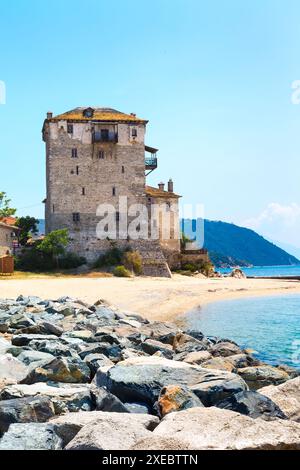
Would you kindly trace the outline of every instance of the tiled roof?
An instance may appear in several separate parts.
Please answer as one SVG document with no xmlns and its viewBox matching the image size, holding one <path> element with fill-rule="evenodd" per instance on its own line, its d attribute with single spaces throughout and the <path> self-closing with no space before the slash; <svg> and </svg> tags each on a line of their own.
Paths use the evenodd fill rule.
<svg viewBox="0 0 300 470">
<path fill-rule="evenodd" d="M 74 121 L 93 121 L 116 122 L 121 122 L 144 123 L 149 122 L 140 118 L 133 114 L 126 114 L 111 108 L 89 108 L 79 107 L 59 115 L 52 117 L 49 121 L 67 120 Z M 92 110 L 92 116 L 85 116 L 84 113 L 85 110 Z"/>
<path fill-rule="evenodd" d="M 146 186 L 145 191 L 145 192 L 147 196 L 156 197 L 171 198 L 175 198 L 177 199 L 181 197 L 180 195 L 166 191 L 161 190 L 158 188 L 157 188 L 150 186 Z"/>
<path fill-rule="evenodd" d="M 17 219 L 14 217 L 10 216 L 8 217 L 4 217 L 0 219 L 0 223 L 1 222 L 7 225 L 13 225 L 13 227 L 16 223 Z"/>
</svg>

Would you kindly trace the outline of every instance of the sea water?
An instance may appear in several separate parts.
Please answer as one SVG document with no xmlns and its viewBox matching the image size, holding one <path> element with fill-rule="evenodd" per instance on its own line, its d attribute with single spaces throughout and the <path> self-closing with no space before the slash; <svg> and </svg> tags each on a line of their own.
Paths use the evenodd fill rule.
<svg viewBox="0 0 300 470">
<path fill-rule="evenodd" d="M 208 336 L 216 336 L 233 340 L 243 347 L 255 350 L 255 356 L 264 361 L 273 365 L 278 364 L 284 364 L 300 369 L 300 295 L 289 294 L 280 296 L 252 298 L 220 301 L 209 304 L 188 313 L 186 317 L 188 327 L 202 332 Z"/>
<path fill-rule="evenodd" d="M 244 273 L 249 277 L 279 277 L 300 276 L 300 265 L 290 265 L 288 266 L 262 266 L 252 267 L 248 268 L 244 267 L 241 268 Z M 233 268 L 217 268 L 217 272 L 218 271 L 224 274 L 231 272 Z"/>
</svg>

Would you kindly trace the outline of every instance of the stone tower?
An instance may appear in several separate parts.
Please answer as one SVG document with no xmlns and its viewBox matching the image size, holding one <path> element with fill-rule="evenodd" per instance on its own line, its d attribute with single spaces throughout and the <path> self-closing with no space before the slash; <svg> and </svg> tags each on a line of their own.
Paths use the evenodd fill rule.
<svg viewBox="0 0 300 470">
<path fill-rule="evenodd" d="M 69 249 L 84 257 L 89 261 L 93 261 L 110 247 L 110 240 L 97 238 L 96 229 L 99 218 L 96 211 L 100 203 L 114 205 L 119 218 L 118 206 L 120 196 L 127 198 L 128 206 L 135 204 L 142 204 L 149 208 L 149 187 L 146 187 L 146 175 L 157 167 L 156 149 L 146 146 L 144 141 L 147 121 L 139 118 L 134 114 L 125 114 L 110 108 L 77 108 L 57 116 L 48 113 L 43 128 L 43 139 L 46 144 L 46 168 L 47 196 L 45 201 L 46 233 L 63 228 L 68 228 L 70 239 Z M 130 241 L 126 239 L 117 239 L 120 248 L 129 244 L 144 253 L 148 250 L 147 257 L 156 251 L 155 258 L 165 259 L 159 247 L 160 243 L 147 240 Z M 171 201 L 177 200 L 172 188 Z M 169 193 L 160 189 L 161 193 L 166 197 Z M 145 151 L 149 155 L 145 159 Z"/>
</svg>

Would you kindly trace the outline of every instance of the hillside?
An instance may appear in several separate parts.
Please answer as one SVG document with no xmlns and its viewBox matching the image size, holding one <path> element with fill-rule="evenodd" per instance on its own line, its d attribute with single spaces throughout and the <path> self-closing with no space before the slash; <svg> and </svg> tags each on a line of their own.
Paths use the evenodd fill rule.
<svg viewBox="0 0 300 470">
<path fill-rule="evenodd" d="M 289 265 L 300 264 L 300 261 L 296 258 L 258 234 L 255 231 L 232 224 L 219 221 L 204 220 L 204 227 L 205 239 L 204 246 L 211 254 L 211 258 L 217 266 L 226 265 L 238 265 L 243 266 L 247 265 L 262 266 Z M 189 224 L 185 223 L 184 231 L 188 236 L 192 236 L 192 231 L 188 229 Z M 193 229 L 195 226 L 195 221 L 193 221 Z"/>
</svg>

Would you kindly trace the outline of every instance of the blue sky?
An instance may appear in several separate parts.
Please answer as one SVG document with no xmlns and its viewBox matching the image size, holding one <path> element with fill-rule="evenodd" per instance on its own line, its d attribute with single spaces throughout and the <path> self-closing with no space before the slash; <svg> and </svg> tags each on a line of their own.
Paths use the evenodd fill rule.
<svg viewBox="0 0 300 470">
<path fill-rule="evenodd" d="M 0 79 L 6 83 L 6 105 L 0 105 L 0 189 L 7 192 L 22 215 L 30 214 L 43 218 L 43 206 L 41 202 L 45 195 L 45 161 L 41 130 L 46 111 L 50 110 L 57 114 L 78 106 L 95 105 L 112 107 L 125 112 L 134 112 L 150 121 L 147 130 L 147 144 L 159 148 L 159 168 L 149 178 L 150 185 L 173 177 L 176 191 L 184 196 L 183 203 L 204 203 L 206 217 L 252 226 L 270 238 L 299 246 L 300 216 L 299 182 L 300 176 L 300 107 L 291 103 L 292 82 L 300 78 L 300 2 L 296 0 L 152 0 L 116 0 L 109 2 L 101 0 L 72 1 L 4 0 L 0 8 Z"/>
</svg>

